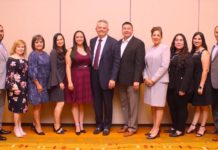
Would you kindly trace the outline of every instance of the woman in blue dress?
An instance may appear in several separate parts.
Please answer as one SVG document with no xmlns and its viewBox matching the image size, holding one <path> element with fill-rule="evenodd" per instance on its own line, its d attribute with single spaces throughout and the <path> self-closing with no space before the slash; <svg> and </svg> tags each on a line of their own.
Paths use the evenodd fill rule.
<svg viewBox="0 0 218 150">
<path fill-rule="evenodd" d="M 33 37 L 31 46 L 33 50 L 29 56 L 28 61 L 28 67 L 29 65 L 28 72 L 28 78 L 29 76 L 28 83 L 28 89 L 29 99 L 31 103 L 33 106 L 33 128 L 36 134 L 40 135 L 44 135 L 45 134 L 42 129 L 41 126 L 40 119 L 40 115 L 42 104 L 49 101 L 48 92 L 47 90 L 50 71 L 50 62 L 49 55 L 44 51 L 45 43 L 44 39 L 41 35 L 37 35 Z"/>
</svg>

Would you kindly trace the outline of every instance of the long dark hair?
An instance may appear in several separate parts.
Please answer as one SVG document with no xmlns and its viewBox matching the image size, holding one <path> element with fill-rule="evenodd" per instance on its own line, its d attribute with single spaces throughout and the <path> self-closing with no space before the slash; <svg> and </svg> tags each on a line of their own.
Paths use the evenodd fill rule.
<svg viewBox="0 0 218 150">
<path fill-rule="evenodd" d="M 185 61 L 187 57 L 187 55 L 188 57 L 190 53 L 189 53 L 187 41 L 185 36 L 183 35 L 185 34 L 179 33 L 175 35 L 171 44 L 170 50 L 171 52 L 171 58 L 175 55 L 177 51 L 177 48 L 175 46 L 175 41 L 178 36 L 181 36 L 184 42 L 184 46 L 177 54 L 179 56 L 178 61 L 179 66 L 183 66 Z"/>
<path fill-rule="evenodd" d="M 192 44 L 191 55 L 192 53 L 193 55 L 196 50 L 196 48 L 194 44 L 193 43 L 194 38 L 198 35 L 201 37 L 202 41 L 202 47 L 206 50 L 208 50 L 205 38 L 203 33 L 201 32 L 195 32 L 192 38 Z"/>
<path fill-rule="evenodd" d="M 77 45 L 76 41 L 76 37 L 77 33 L 81 33 L 83 35 L 84 39 L 83 45 L 84 49 L 89 56 L 90 54 L 90 53 L 87 43 L 85 35 L 83 31 L 79 30 L 78 30 L 74 33 L 73 40 L 73 45 L 71 55 L 74 60 L 75 58 L 75 57 L 77 50 L 78 45 Z"/>
<path fill-rule="evenodd" d="M 64 42 L 63 47 L 62 45 L 61 49 L 63 52 L 65 54 L 67 50 L 66 49 L 65 43 L 65 39 L 63 35 L 64 34 L 59 33 L 56 33 L 53 38 L 53 49 L 57 50 L 58 54 L 60 50 L 58 48 L 57 44 L 57 40 L 58 36 L 61 36 L 63 38 Z"/>
</svg>

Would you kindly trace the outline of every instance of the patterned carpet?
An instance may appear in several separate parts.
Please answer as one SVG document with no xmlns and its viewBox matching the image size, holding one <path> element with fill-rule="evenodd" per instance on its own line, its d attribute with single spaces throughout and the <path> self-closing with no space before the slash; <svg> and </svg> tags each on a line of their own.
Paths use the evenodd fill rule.
<svg viewBox="0 0 218 150">
<path fill-rule="evenodd" d="M 118 130 L 118 126 L 112 127 L 110 136 L 102 136 L 102 134 L 97 135 L 93 135 L 92 132 L 94 128 L 93 126 L 86 126 L 87 133 L 77 136 L 74 132 L 74 128 L 68 126 L 64 128 L 68 131 L 65 134 L 61 135 L 56 134 L 52 131 L 52 127 L 48 126 L 43 127 L 44 131 L 46 132 L 46 136 L 38 136 L 31 130 L 29 126 L 25 126 L 24 129 L 27 133 L 26 137 L 20 138 L 16 138 L 13 133 L 5 136 L 9 139 L 5 142 L 1 141 L 0 144 L 0 150 L 9 150 L 7 149 L 14 150 L 142 150 L 140 149 L 149 150 L 210 150 L 218 150 L 218 142 L 214 142 L 211 140 L 214 135 L 210 134 L 206 134 L 202 137 L 196 137 L 195 134 L 189 134 L 181 137 L 175 138 L 169 137 L 168 134 L 162 132 L 159 138 L 152 140 L 148 140 L 143 134 L 149 131 L 149 127 L 140 127 L 137 133 L 130 137 L 123 137 L 123 135 L 115 132 Z M 13 126 L 7 126 L 6 129 L 12 130 Z M 212 127 L 208 127 L 208 129 L 212 129 Z M 166 127 L 161 129 L 163 130 L 167 128 Z"/>
</svg>

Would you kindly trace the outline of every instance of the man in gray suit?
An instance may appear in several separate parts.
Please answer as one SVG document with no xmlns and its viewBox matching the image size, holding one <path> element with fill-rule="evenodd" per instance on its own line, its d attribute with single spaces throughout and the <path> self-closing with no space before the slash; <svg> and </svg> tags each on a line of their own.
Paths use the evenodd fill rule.
<svg viewBox="0 0 218 150">
<path fill-rule="evenodd" d="M 138 124 L 138 106 L 139 102 L 140 82 L 141 84 L 143 80 L 142 78 L 142 74 L 144 67 L 145 47 L 143 42 L 137 38 L 133 36 L 133 25 L 129 22 L 124 22 L 122 25 L 122 29 L 123 39 L 118 42 L 118 46 L 120 50 L 121 59 L 120 66 L 119 74 L 118 78 L 120 95 L 121 102 L 124 118 L 124 126 L 117 132 L 122 133 L 123 133 L 124 137 L 130 136 L 136 133 L 137 132 Z"/>
<path fill-rule="evenodd" d="M 218 134 L 218 26 L 216 26 L 214 30 L 214 34 L 217 41 L 217 42 L 213 47 L 211 53 L 211 81 L 213 89 L 214 95 L 214 97 L 212 105 L 212 110 L 214 122 L 215 128 L 214 134 Z M 213 137 L 213 141 L 218 141 L 218 137 L 217 135 L 214 139 Z"/>
<path fill-rule="evenodd" d="M 3 130 L 2 128 L 2 124 L 4 108 L 5 99 L 6 93 L 5 86 L 6 70 L 6 64 L 8 56 L 7 50 L 6 49 L 2 43 L 2 41 L 4 37 L 4 30 L 2 25 L 0 25 L 0 136 L 0 140 L 6 140 L 6 137 L 3 137 L 1 134 L 9 134 L 10 132 L 11 131 Z"/>
</svg>

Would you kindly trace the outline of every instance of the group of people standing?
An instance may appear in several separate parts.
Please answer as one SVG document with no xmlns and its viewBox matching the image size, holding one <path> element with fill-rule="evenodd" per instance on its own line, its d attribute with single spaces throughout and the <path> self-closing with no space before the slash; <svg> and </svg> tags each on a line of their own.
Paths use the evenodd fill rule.
<svg viewBox="0 0 218 150">
<path fill-rule="evenodd" d="M 27 112 L 29 101 L 33 106 L 33 120 L 32 129 L 39 135 L 45 135 L 41 126 L 40 120 L 40 116 L 43 103 L 51 101 L 55 102 L 53 131 L 58 134 L 64 134 L 66 130 L 61 126 L 61 114 L 65 103 L 70 104 L 75 126 L 75 134 L 79 135 L 86 132 L 83 125 L 84 117 L 84 104 L 93 102 L 95 114 L 96 127 L 92 134 L 97 134 L 101 133 L 105 136 L 109 135 L 112 122 L 113 103 L 112 103 L 114 88 L 118 85 L 119 92 L 124 119 L 124 125 L 117 132 L 122 133 L 124 137 L 132 136 L 137 132 L 138 124 L 138 118 L 140 89 L 140 85 L 144 82 L 145 88 L 144 99 L 145 103 L 151 106 L 151 112 L 153 121 L 153 125 L 150 131 L 144 135 L 149 139 L 156 139 L 160 134 L 160 126 L 164 113 L 164 109 L 167 100 L 172 120 L 172 127 L 167 131 L 171 137 L 176 137 L 184 135 L 186 122 L 188 114 L 187 106 L 190 101 L 195 108 L 194 117 L 191 124 L 186 133 L 191 133 L 196 130 L 196 136 L 203 136 L 206 131 L 205 127 L 209 112 L 209 107 L 212 103 L 214 121 L 216 126 L 216 133 L 218 133 L 218 78 L 218 45 L 214 46 L 210 55 L 208 51 L 203 33 L 197 32 L 193 35 L 191 53 L 189 51 L 186 39 L 184 35 L 180 33 L 175 35 L 170 48 L 161 42 L 163 35 L 161 27 L 153 27 L 151 30 L 151 37 L 153 44 L 150 48 L 146 50 L 143 41 L 137 38 L 133 34 L 133 24 L 125 21 L 122 25 L 122 32 L 123 38 L 119 41 L 108 35 L 109 25 L 106 20 L 99 20 L 96 25 L 97 36 L 90 40 L 90 47 L 88 46 L 85 35 L 80 29 L 74 33 L 73 40 L 73 47 L 66 49 L 64 36 L 60 33 L 55 34 L 53 38 L 53 48 L 49 56 L 44 50 L 45 44 L 45 40 L 41 35 L 37 35 L 32 38 L 32 51 L 26 61 L 26 43 L 22 40 L 18 40 L 14 42 L 9 57 L 2 43 L 4 35 L 3 25 L 0 25 L 0 49 L 1 81 L 0 120 L 2 116 L 5 96 L 7 90 L 8 102 L 8 108 L 14 115 L 14 132 L 17 137 L 22 137 L 26 135 L 21 126 L 21 114 Z M 0 125 L 0 134 L 10 133 L 10 131 L 3 130 Z M 215 36 L 218 43 L 218 25 L 215 29 Z M 0 140 L 6 140 L 4 136 L 0 136 Z M 197 125 L 201 116 L 200 126 Z"/>
</svg>

